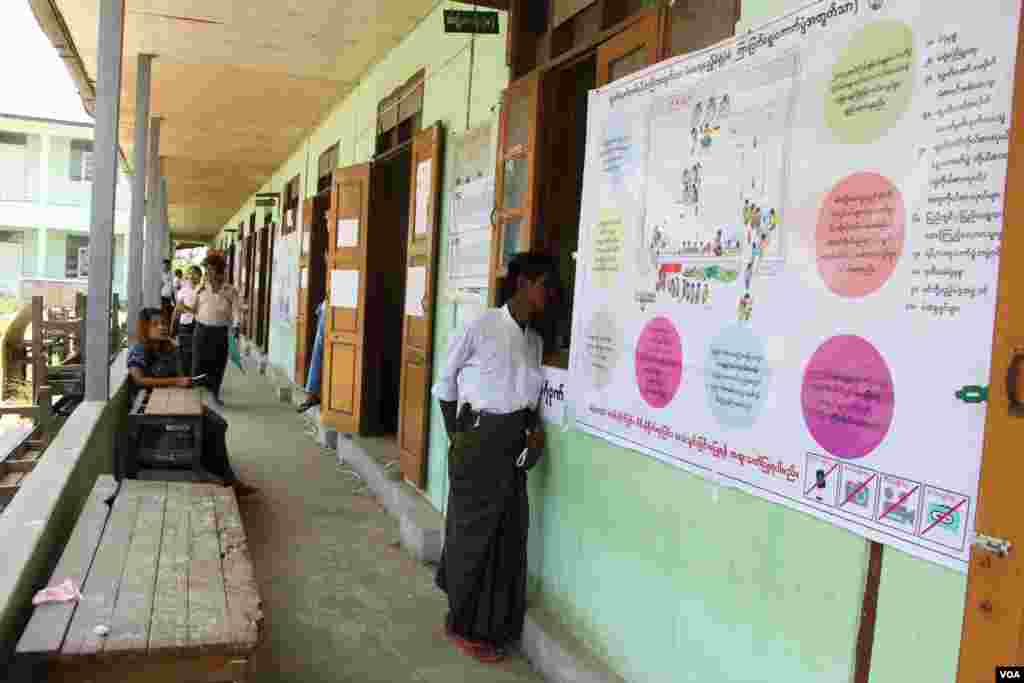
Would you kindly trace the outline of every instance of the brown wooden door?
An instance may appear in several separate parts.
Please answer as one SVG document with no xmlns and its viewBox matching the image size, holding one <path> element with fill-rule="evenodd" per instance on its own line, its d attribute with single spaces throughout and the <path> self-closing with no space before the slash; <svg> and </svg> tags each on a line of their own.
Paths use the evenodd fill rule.
<svg viewBox="0 0 1024 683">
<path fill-rule="evenodd" d="M 408 232 L 405 287 L 406 303 L 403 319 L 398 440 L 401 454 L 401 471 L 407 480 L 422 489 L 426 483 L 433 326 L 435 295 L 434 282 L 437 268 L 438 224 L 437 218 L 440 201 L 443 129 L 439 123 L 418 133 L 413 141 L 411 170 L 410 227 Z"/>
<path fill-rule="evenodd" d="M 266 269 L 266 273 L 263 300 L 263 329 L 262 350 L 264 354 L 269 354 L 270 323 L 272 299 L 271 298 L 273 278 L 274 252 L 276 239 L 277 227 L 274 223 L 271 223 L 267 230 Z"/>
<path fill-rule="evenodd" d="M 363 384 L 366 284 L 367 228 L 370 185 L 370 164 L 363 164 L 336 170 L 328 220 L 328 239 L 326 276 L 327 296 L 324 346 L 321 418 L 324 425 L 345 433 L 358 433 L 360 429 Z M 343 234 L 339 240 L 339 221 L 344 228 Z"/>
<path fill-rule="evenodd" d="M 646 10 L 644 17 L 600 46 L 597 54 L 598 85 L 602 86 L 640 70 L 658 61 L 661 19 L 659 11 L 655 9 Z"/>
<path fill-rule="evenodd" d="M 303 200 L 301 211 L 301 219 L 298 229 L 298 236 L 300 253 L 299 266 L 299 284 L 296 323 L 296 369 L 295 382 L 301 386 L 305 386 L 310 351 L 309 336 L 310 327 L 316 324 L 309 297 L 309 268 L 310 264 L 309 243 L 312 228 L 313 210 L 313 198 Z"/>
<path fill-rule="evenodd" d="M 249 274 L 251 270 L 249 262 L 250 244 L 250 237 L 247 235 L 242 238 L 240 244 L 241 250 L 239 255 L 240 259 L 240 279 L 238 287 L 238 293 L 243 299 L 247 296 L 249 278 Z M 243 314 L 240 321 L 241 333 L 248 336 L 247 320 Z"/>
<path fill-rule="evenodd" d="M 265 293 L 267 289 L 267 282 L 268 258 L 267 248 L 269 241 L 269 229 L 265 227 L 257 232 L 255 252 L 255 273 L 253 291 L 254 329 L 257 347 L 263 348 L 264 342 L 264 337 L 266 333 L 265 320 Z"/>
<path fill-rule="evenodd" d="M 958 676 L 959 683 L 994 680 L 994 667 L 1024 663 L 1024 516 L 1020 512 L 1020 486 L 1024 476 L 1024 466 L 1019 455 L 1020 445 L 1024 440 L 1024 417 L 1011 415 L 1008 376 L 1013 359 L 1024 354 L 1024 307 L 1018 312 L 1012 304 L 1017 299 L 1024 301 L 1024 272 L 1017 266 L 1024 257 L 1024 236 L 1017 236 L 1011 228 L 1019 215 L 1024 221 L 1024 40 L 1018 38 L 1014 102 L 1010 135 L 1004 228 L 1002 235 L 997 305 L 976 523 L 976 533 L 1007 540 L 1013 544 L 1008 556 L 1002 557 L 977 547 L 971 550 Z M 1024 375 L 1023 371 L 1015 373 L 1018 388 L 1016 400 L 1024 400 Z"/>
</svg>

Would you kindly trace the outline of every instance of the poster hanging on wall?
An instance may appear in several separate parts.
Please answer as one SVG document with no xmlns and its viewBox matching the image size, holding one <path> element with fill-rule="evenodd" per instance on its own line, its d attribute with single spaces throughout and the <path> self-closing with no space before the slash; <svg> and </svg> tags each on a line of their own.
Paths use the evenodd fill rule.
<svg viewBox="0 0 1024 683">
<path fill-rule="evenodd" d="M 984 424 L 984 405 L 957 400 L 958 388 L 988 383 L 1001 235 L 1019 7 L 1017 0 L 978 0 L 967 13 L 957 2 L 815 2 L 750 32 L 689 56 L 669 60 L 591 93 L 570 380 L 578 426 L 589 433 L 964 572 L 973 530 Z"/>
<path fill-rule="evenodd" d="M 296 317 L 299 282 L 298 236 L 295 232 L 276 240 L 274 247 L 273 263 L 274 283 L 271 289 L 272 295 L 271 322 L 275 325 L 290 325 L 294 322 Z"/>
</svg>

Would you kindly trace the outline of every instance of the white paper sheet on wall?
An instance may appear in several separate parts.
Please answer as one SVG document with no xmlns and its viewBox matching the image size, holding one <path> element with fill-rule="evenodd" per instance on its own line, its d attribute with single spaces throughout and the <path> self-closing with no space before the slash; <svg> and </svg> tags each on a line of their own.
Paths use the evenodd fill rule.
<svg viewBox="0 0 1024 683">
<path fill-rule="evenodd" d="M 427 270 L 425 266 L 408 267 L 406 286 L 406 297 L 405 314 L 408 316 L 421 317 L 425 316 L 425 312 L 423 304 L 426 294 L 427 276 Z"/>
<path fill-rule="evenodd" d="M 359 278 L 360 272 L 356 270 L 331 270 L 331 307 L 358 308 Z"/>
<path fill-rule="evenodd" d="M 416 192 L 416 201 L 415 234 L 419 235 L 426 234 L 429 230 L 430 217 L 428 212 L 432 190 L 432 159 L 428 159 L 419 163 L 417 169 Z"/>
<path fill-rule="evenodd" d="M 337 223 L 336 248 L 350 248 L 357 247 L 359 242 L 359 230 L 360 224 L 358 219 L 339 219 Z"/>
</svg>

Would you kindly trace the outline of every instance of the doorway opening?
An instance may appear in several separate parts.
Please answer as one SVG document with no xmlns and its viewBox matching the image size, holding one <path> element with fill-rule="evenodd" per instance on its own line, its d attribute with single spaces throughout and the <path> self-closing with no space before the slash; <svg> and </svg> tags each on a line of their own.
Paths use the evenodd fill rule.
<svg viewBox="0 0 1024 683">
<path fill-rule="evenodd" d="M 328 244 L 328 213 L 331 201 L 331 188 L 327 187 L 316 195 L 313 200 L 308 258 L 307 303 L 306 320 L 311 322 L 305 326 L 305 362 L 303 366 L 308 369 L 312 354 L 317 327 L 316 311 L 320 304 L 326 297 L 326 252 Z"/>
<path fill-rule="evenodd" d="M 559 115 L 548 117 L 543 145 L 539 151 L 542 184 L 539 225 L 545 228 L 537 235 L 542 249 L 559 263 L 563 310 L 557 315 L 548 317 L 548 329 L 543 330 L 545 341 L 545 365 L 568 368 L 575 273 L 575 254 L 577 250 L 586 148 L 588 92 L 599 84 L 596 54 L 590 54 L 550 73 L 543 83 L 545 109 Z"/>
<path fill-rule="evenodd" d="M 405 277 L 407 265 L 412 163 L 412 144 L 407 142 L 376 158 L 371 168 L 368 221 L 368 228 L 377 236 L 375 241 L 388 247 L 374 249 L 368 256 L 367 271 L 366 327 L 364 425 L 367 434 L 397 439 L 400 399 L 402 340 L 405 311 Z"/>
</svg>

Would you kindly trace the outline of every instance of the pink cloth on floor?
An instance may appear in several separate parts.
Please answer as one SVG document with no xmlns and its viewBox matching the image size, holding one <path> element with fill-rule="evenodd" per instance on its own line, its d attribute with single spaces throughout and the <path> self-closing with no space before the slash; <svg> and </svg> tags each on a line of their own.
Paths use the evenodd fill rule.
<svg viewBox="0 0 1024 683">
<path fill-rule="evenodd" d="M 77 601 L 82 599 L 82 595 L 71 579 L 68 579 L 57 585 L 48 587 L 37 592 L 32 600 L 32 604 L 36 606 L 47 603 L 56 602 L 60 602 Z"/>
</svg>

